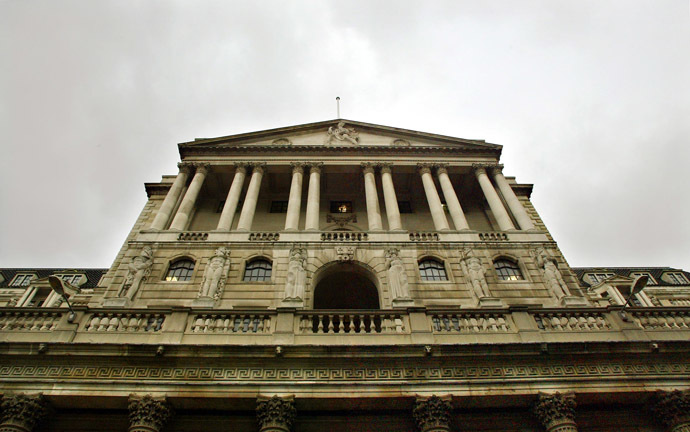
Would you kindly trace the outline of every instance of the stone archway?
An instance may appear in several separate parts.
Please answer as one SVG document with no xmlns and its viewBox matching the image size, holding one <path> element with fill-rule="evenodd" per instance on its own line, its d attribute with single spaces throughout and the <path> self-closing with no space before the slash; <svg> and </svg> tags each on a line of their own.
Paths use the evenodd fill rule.
<svg viewBox="0 0 690 432">
<path fill-rule="evenodd" d="M 314 291 L 313 309 L 375 310 L 380 309 L 380 299 L 375 276 L 372 271 L 355 262 L 350 261 L 333 263 L 321 269 L 315 278 Z"/>
</svg>

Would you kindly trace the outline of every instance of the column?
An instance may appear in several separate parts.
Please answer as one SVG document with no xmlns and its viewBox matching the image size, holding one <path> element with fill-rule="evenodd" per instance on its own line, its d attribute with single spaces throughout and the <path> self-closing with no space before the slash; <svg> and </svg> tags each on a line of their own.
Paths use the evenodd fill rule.
<svg viewBox="0 0 690 432">
<path fill-rule="evenodd" d="M 142 396 L 130 395 L 128 404 L 130 424 L 129 432 L 160 432 L 163 427 L 172 416 L 173 412 L 172 408 L 168 402 L 164 399 L 155 399 L 149 395 Z"/>
<path fill-rule="evenodd" d="M 575 411 L 576 405 L 574 393 L 561 394 L 561 393 L 548 394 L 540 393 L 537 401 L 533 407 L 533 412 L 543 425 L 547 432 L 577 432 L 577 426 L 575 422 Z"/>
<path fill-rule="evenodd" d="M 362 163 L 362 166 L 364 174 L 364 181 L 366 200 L 367 214 L 369 230 L 371 231 L 382 230 L 382 223 L 377 192 L 374 170 L 374 165 L 370 163 Z"/>
<path fill-rule="evenodd" d="M 246 175 L 246 164 L 235 164 L 236 168 L 234 177 L 227 196 L 217 227 L 217 230 L 222 231 L 230 231 L 234 217 L 236 212 L 242 189 Z"/>
<path fill-rule="evenodd" d="M 252 174 L 245 198 L 237 228 L 238 231 L 250 231 L 256 208 L 261 182 L 265 169 L 265 164 L 253 164 L 252 169 Z"/>
<path fill-rule="evenodd" d="M 431 165 L 427 164 L 419 164 L 418 169 L 421 176 L 423 185 L 436 231 L 449 230 L 449 226 L 437 191 L 431 174 Z"/>
<path fill-rule="evenodd" d="M 32 432 L 40 422 L 47 416 L 49 409 L 49 404 L 43 395 L 39 394 L 34 396 L 22 394 L 16 394 L 12 395 L 4 395 L 1 405 L 2 411 L 0 419 L 0 430 L 4 432 Z"/>
<path fill-rule="evenodd" d="M 292 178 L 289 196 L 285 225 L 285 231 L 289 230 L 293 231 L 298 229 L 299 220 L 301 205 L 302 188 L 303 178 L 303 163 L 292 163 Z"/>
<path fill-rule="evenodd" d="M 391 164 L 381 164 L 381 178 L 386 212 L 389 226 L 389 230 L 402 230 L 401 216 L 400 215 L 396 194 L 392 179 Z"/>
<path fill-rule="evenodd" d="M 522 230 L 534 230 L 534 225 L 531 219 L 515 194 L 511 186 L 509 185 L 502 172 L 503 165 L 497 165 L 491 168 L 495 182 L 499 189 L 510 210 L 517 221 Z"/>
<path fill-rule="evenodd" d="M 186 229 L 189 219 L 191 213 L 194 208 L 198 195 L 209 170 L 209 164 L 198 164 L 196 167 L 196 172 L 187 190 L 170 227 L 171 230 L 178 230 L 180 231 Z"/>
<path fill-rule="evenodd" d="M 465 217 L 462 209 L 447 172 L 447 165 L 438 165 L 437 172 L 439 182 L 456 230 L 466 230 L 470 228 Z"/>
<path fill-rule="evenodd" d="M 451 407 L 449 401 L 432 395 L 430 398 L 418 398 L 413 409 L 413 415 L 417 424 L 418 428 L 421 432 L 450 432 L 450 415 Z"/>
<path fill-rule="evenodd" d="M 164 229 L 179 198 L 180 194 L 186 183 L 190 169 L 190 164 L 184 163 L 178 163 L 179 172 L 173 184 L 169 190 L 151 226 L 151 229 L 158 230 Z"/>
<path fill-rule="evenodd" d="M 310 176 L 309 181 L 306 214 L 305 230 L 319 230 L 319 214 L 320 192 L 320 176 L 323 163 L 310 163 Z"/>
<path fill-rule="evenodd" d="M 666 426 L 670 432 L 690 432 L 690 390 L 675 390 L 673 391 L 658 391 L 655 400 L 652 410 L 658 420 Z"/>
<path fill-rule="evenodd" d="M 290 399 L 281 398 L 276 395 L 271 398 L 259 398 L 257 401 L 257 418 L 260 428 L 260 432 L 290 432 L 296 415 L 296 409 L 294 405 L 294 401 Z"/>
<path fill-rule="evenodd" d="M 473 165 L 477 179 L 484 194 L 488 202 L 492 212 L 498 223 L 501 231 L 516 230 L 510 218 L 492 184 L 488 176 L 484 165 L 477 164 Z"/>
</svg>

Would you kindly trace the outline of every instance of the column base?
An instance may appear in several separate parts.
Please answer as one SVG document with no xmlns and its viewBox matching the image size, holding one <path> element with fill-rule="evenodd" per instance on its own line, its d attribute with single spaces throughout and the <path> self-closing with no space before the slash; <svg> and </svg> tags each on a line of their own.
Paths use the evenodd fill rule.
<svg viewBox="0 0 690 432">
<path fill-rule="evenodd" d="M 194 299 L 191 304 L 192 309 L 193 308 L 211 308 L 215 307 L 216 301 L 215 299 L 208 297 L 199 297 L 201 298 Z"/>
<path fill-rule="evenodd" d="M 504 302 L 499 298 L 488 297 L 478 298 L 477 306 L 481 308 L 499 308 L 504 307 L 506 306 Z"/>
<path fill-rule="evenodd" d="M 131 302 L 128 298 L 121 297 L 118 297 L 114 298 L 107 298 L 103 300 L 103 307 L 121 308 L 125 308 L 130 306 Z"/>
<path fill-rule="evenodd" d="M 560 303 L 564 306 L 569 307 L 567 306 L 574 307 L 585 307 L 589 306 L 589 305 L 585 298 L 573 296 L 566 296 L 561 298 Z"/>
</svg>

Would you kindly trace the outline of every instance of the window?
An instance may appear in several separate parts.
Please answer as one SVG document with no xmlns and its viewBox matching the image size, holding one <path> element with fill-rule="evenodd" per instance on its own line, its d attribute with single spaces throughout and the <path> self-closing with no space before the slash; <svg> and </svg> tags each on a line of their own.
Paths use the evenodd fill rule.
<svg viewBox="0 0 690 432">
<path fill-rule="evenodd" d="M 587 275 L 592 285 L 596 285 L 605 280 L 615 275 L 612 273 L 591 273 Z"/>
<path fill-rule="evenodd" d="M 191 280 L 192 275 L 194 268 L 195 263 L 191 260 L 187 259 L 181 259 L 171 264 L 168 270 L 167 274 L 165 278 L 166 281 L 187 281 Z"/>
<path fill-rule="evenodd" d="M 444 265 L 440 262 L 434 259 L 425 259 L 419 262 L 419 268 L 421 280 L 426 281 L 447 281 L 448 279 Z"/>
<path fill-rule="evenodd" d="M 73 274 L 75 275 L 59 275 L 60 278 L 64 281 L 72 285 L 78 285 L 82 278 L 82 275 L 78 274 Z"/>
<path fill-rule="evenodd" d="M 11 283 L 10 286 L 15 287 L 19 287 L 28 286 L 33 278 L 34 278 L 34 275 L 30 274 L 19 274 L 18 276 L 17 274 Z"/>
<path fill-rule="evenodd" d="M 684 274 L 679 272 L 675 272 L 673 273 L 666 273 L 665 275 L 667 280 L 672 284 L 677 285 L 681 285 L 688 284 L 688 281 Z"/>
<path fill-rule="evenodd" d="M 246 264 L 243 279 L 245 281 L 259 282 L 264 281 L 270 281 L 271 279 L 272 263 L 264 259 L 257 259 Z"/>
<path fill-rule="evenodd" d="M 499 279 L 511 281 L 522 280 L 524 279 L 519 268 L 518 264 L 510 260 L 502 258 L 504 259 L 499 259 L 494 262 L 494 266 Z"/>
<path fill-rule="evenodd" d="M 634 306 L 640 307 L 644 306 L 640 300 L 639 299 L 637 295 L 632 295 L 631 297 L 631 289 L 628 287 L 622 288 L 624 287 L 615 287 L 615 288 L 621 296 L 623 299 L 623 301 L 627 301 L 629 296 L 630 296 L 629 304 L 633 305 Z"/>
<path fill-rule="evenodd" d="M 649 277 L 647 284 L 648 285 L 657 285 L 656 281 L 649 272 L 631 272 L 629 277 L 635 278 L 639 276 L 645 275 Z"/>
<path fill-rule="evenodd" d="M 406 214 L 413 213 L 411 207 L 410 201 L 398 201 L 398 203 L 399 213 L 404 214 Z"/>
<path fill-rule="evenodd" d="M 352 206 L 352 202 L 350 201 L 331 201 L 330 204 L 330 213 L 352 213 L 353 211 Z"/>
<path fill-rule="evenodd" d="M 52 290 L 48 288 L 43 288 L 37 290 L 27 302 L 25 305 L 27 307 L 43 307 L 46 301 Z"/>
<path fill-rule="evenodd" d="M 286 213 L 287 211 L 288 205 L 288 201 L 271 201 L 270 213 Z"/>
</svg>

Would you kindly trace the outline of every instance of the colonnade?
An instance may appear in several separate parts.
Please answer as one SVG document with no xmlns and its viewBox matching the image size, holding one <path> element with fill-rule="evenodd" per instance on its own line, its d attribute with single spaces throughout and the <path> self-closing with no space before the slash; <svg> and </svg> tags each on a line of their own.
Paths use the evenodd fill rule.
<svg viewBox="0 0 690 432">
<path fill-rule="evenodd" d="M 534 224 L 502 173 L 502 164 L 474 164 L 472 167 L 478 183 L 498 224 L 501 231 L 524 230 L 534 230 Z M 202 186 L 209 171 L 209 164 L 199 163 L 183 163 L 151 226 L 152 230 L 163 230 L 172 215 L 170 230 L 178 231 L 185 230 Z M 448 175 L 448 164 L 420 163 L 417 167 L 429 207 L 435 231 L 446 231 L 451 229 L 433 177 L 434 172 L 440 185 L 455 231 L 468 230 L 469 226 L 460 202 Z M 236 163 L 233 179 L 226 198 L 216 230 L 221 231 L 231 230 L 247 174 L 251 168 L 251 175 L 237 224 L 236 231 L 250 231 L 256 210 L 262 180 L 266 170 L 266 163 Z M 296 162 L 292 164 L 290 189 L 284 231 L 298 231 L 299 226 L 304 176 L 308 173 L 308 190 L 304 231 L 319 231 L 320 180 L 323 162 Z M 384 202 L 389 231 L 403 230 L 401 217 L 392 176 L 393 163 L 361 163 L 364 184 L 368 225 L 369 231 L 383 231 L 383 225 L 376 183 L 376 172 L 380 173 Z M 193 167 L 195 172 L 189 186 L 184 188 Z M 517 221 L 517 228 L 510 215 Z M 493 183 L 489 176 L 489 172 L 493 178 Z"/>
<path fill-rule="evenodd" d="M 10 432 L 32 432 L 51 415 L 50 403 L 41 395 L 16 394 L 3 397 L 0 430 Z M 577 432 L 576 410 L 577 406 L 574 393 L 556 393 L 548 394 L 540 393 L 531 407 L 532 413 L 541 424 L 546 432 Z M 130 425 L 129 432 L 161 432 L 174 415 L 174 411 L 170 403 L 164 398 L 154 398 L 149 395 L 130 395 L 128 403 Z M 657 421 L 662 424 L 671 432 L 690 432 L 690 413 L 687 408 L 690 403 L 690 390 L 676 391 L 659 391 L 650 398 L 652 411 Z M 449 432 L 454 429 L 452 422 L 452 408 L 450 395 L 446 397 L 430 396 L 416 399 L 411 413 L 420 432 Z M 275 396 L 258 398 L 256 406 L 256 414 L 260 432 L 290 432 L 298 414 L 293 397 L 285 398 Z"/>
</svg>

